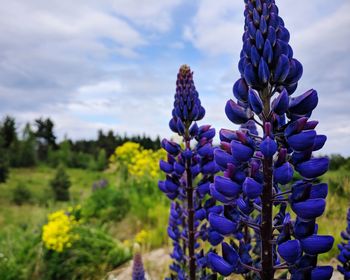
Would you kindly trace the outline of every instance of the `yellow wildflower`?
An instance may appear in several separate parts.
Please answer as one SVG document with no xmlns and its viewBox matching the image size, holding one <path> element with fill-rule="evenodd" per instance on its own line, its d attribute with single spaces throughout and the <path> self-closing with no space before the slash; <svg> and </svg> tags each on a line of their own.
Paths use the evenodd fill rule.
<svg viewBox="0 0 350 280">
<path fill-rule="evenodd" d="M 147 239 L 149 234 L 148 233 L 147 231 L 143 230 L 140 231 L 140 232 L 136 234 L 135 238 L 135 242 L 139 243 L 140 244 L 144 244 Z"/>
<path fill-rule="evenodd" d="M 76 220 L 74 216 L 67 214 L 64 210 L 60 210 L 52 213 L 48 216 L 48 223 L 45 225 L 43 227 L 42 239 L 44 244 L 47 249 L 52 250 L 59 252 L 62 252 L 64 249 L 72 246 L 72 242 L 76 240 L 79 236 L 72 233 L 72 230 L 78 222 Z"/>
<path fill-rule="evenodd" d="M 153 179 L 158 178 L 161 174 L 159 168 L 159 159 L 166 159 L 166 152 L 162 149 L 155 151 L 148 149 L 144 149 L 137 143 L 131 142 L 127 142 L 121 146 L 117 147 L 115 152 L 110 159 L 111 163 L 115 163 L 119 166 L 123 166 L 127 168 L 127 172 L 135 178 L 140 179 L 146 177 Z"/>
</svg>

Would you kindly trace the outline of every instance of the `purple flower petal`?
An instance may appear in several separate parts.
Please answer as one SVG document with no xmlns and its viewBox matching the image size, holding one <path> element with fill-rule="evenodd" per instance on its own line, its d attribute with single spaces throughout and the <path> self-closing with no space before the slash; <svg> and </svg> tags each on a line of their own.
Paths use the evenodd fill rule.
<svg viewBox="0 0 350 280">
<path fill-rule="evenodd" d="M 181 149 L 180 150 L 180 145 L 177 144 L 177 143 L 170 141 L 166 140 L 168 139 L 163 139 L 161 143 L 162 147 L 169 153 L 175 156 L 177 156 L 179 153 Z"/>
<path fill-rule="evenodd" d="M 273 156 L 276 152 L 278 147 L 277 144 L 271 137 L 267 136 L 260 144 L 260 149 L 263 155 L 268 158 Z"/>
<path fill-rule="evenodd" d="M 216 163 L 221 167 L 225 169 L 227 169 L 227 164 L 229 163 L 233 164 L 234 162 L 232 155 L 220 149 L 216 149 L 214 152 L 214 158 Z"/>
<path fill-rule="evenodd" d="M 283 82 L 286 78 L 288 75 L 290 67 L 289 62 L 289 58 L 284 54 L 282 54 L 279 58 L 276 67 L 273 77 L 273 78 L 275 82 Z"/>
<path fill-rule="evenodd" d="M 262 102 L 259 96 L 258 92 L 252 89 L 249 89 L 248 94 L 248 98 L 251 109 L 257 114 L 259 115 L 262 112 L 263 106 Z"/>
<path fill-rule="evenodd" d="M 227 235 L 234 232 L 236 230 L 237 224 L 226 218 L 215 213 L 210 213 L 209 216 L 209 220 L 210 224 L 214 230 L 224 235 Z"/>
<path fill-rule="evenodd" d="M 325 183 L 321 183 L 319 184 L 313 185 L 310 192 L 310 199 L 323 198 L 325 199 L 327 197 L 328 193 L 328 185 Z"/>
<path fill-rule="evenodd" d="M 224 242 L 222 244 L 222 250 L 223 258 L 230 264 L 235 267 L 237 266 L 239 260 L 239 256 L 236 250 L 231 246 L 228 243 Z"/>
<path fill-rule="evenodd" d="M 217 191 L 214 184 L 210 184 L 210 193 L 213 198 L 225 204 L 231 203 L 234 199 L 233 197 L 227 197 L 221 193 Z"/>
<path fill-rule="evenodd" d="M 282 165 L 274 170 L 274 181 L 283 185 L 287 184 L 288 183 L 292 180 L 294 171 L 290 163 L 287 162 Z"/>
<path fill-rule="evenodd" d="M 292 209 L 298 216 L 299 217 L 303 219 L 313 219 L 318 217 L 322 215 L 325 209 L 325 207 L 326 203 L 324 199 L 310 199 L 303 202 L 300 202 L 292 204 Z"/>
<path fill-rule="evenodd" d="M 210 266 L 213 270 L 214 271 L 224 276 L 228 276 L 232 273 L 234 269 L 233 265 L 230 264 L 221 257 L 216 254 L 212 252 L 209 252 L 208 255 L 208 261 L 210 265 Z"/>
<path fill-rule="evenodd" d="M 323 135 L 317 135 L 315 139 L 313 150 L 313 151 L 317 151 L 323 148 L 324 145 L 327 139 L 327 136 Z"/>
<path fill-rule="evenodd" d="M 239 100 L 246 102 L 248 99 L 248 87 L 244 79 L 240 78 L 242 79 L 237 80 L 233 87 L 233 93 L 235 97 Z"/>
<path fill-rule="evenodd" d="M 305 220 L 305 221 L 297 217 L 297 218 L 294 224 L 294 233 L 295 237 L 299 239 L 304 238 L 313 234 L 315 230 L 315 219 L 307 220 Z"/>
<path fill-rule="evenodd" d="M 333 267 L 331 266 L 318 266 L 312 270 L 311 275 L 311 279 L 320 280 L 327 280 L 331 279 L 333 272 Z"/>
<path fill-rule="evenodd" d="M 311 236 L 301 240 L 301 244 L 303 251 L 307 254 L 312 255 L 316 255 L 324 253 L 329 251 L 332 247 L 334 242 L 334 238 L 332 236 L 326 235 L 313 235 Z"/>
<path fill-rule="evenodd" d="M 211 182 L 206 182 L 200 185 L 198 185 L 197 190 L 197 191 L 201 196 L 205 196 L 206 193 L 207 195 L 210 191 L 209 189 L 210 183 Z"/>
<path fill-rule="evenodd" d="M 208 239 L 209 243 L 213 246 L 217 246 L 219 244 L 223 241 L 224 237 L 216 231 L 212 230 L 210 230 L 208 234 Z"/>
<path fill-rule="evenodd" d="M 228 197 L 234 197 L 238 195 L 241 192 L 242 188 L 240 185 L 228 178 L 221 176 L 216 176 L 214 180 L 214 184 L 216 191 L 217 191 Z"/>
<path fill-rule="evenodd" d="M 318 177 L 322 175 L 328 170 L 329 164 L 329 159 L 327 158 L 314 158 L 310 160 L 302 163 L 301 163 L 296 166 L 296 170 L 300 173 L 300 175 L 306 178 L 314 178 Z"/>
<path fill-rule="evenodd" d="M 251 112 L 250 114 L 244 109 L 232 100 L 229 100 L 226 105 L 225 110 L 225 112 L 230 121 L 231 121 L 236 124 L 243 124 L 247 122 L 252 116 Z"/>
<path fill-rule="evenodd" d="M 289 96 L 287 90 L 283 89 L 281 93 L 279 95 L 273 102 L 272 106 L 272 110 L 277 114 L 279 115 L 283 115 L 288 110 L 289 100 Z"/>
<path fill-rule="evenodd" d="M 314 130 L 310 130 L 308 131 L 304 131 L 298 134 L 293 135 L 287 138 L 287 141 L 293 150 L 298 151 L 304 151 L 309 149 L 313 147 L 315 142 L 316 133 Z"/>
<path fill-rule="evenodd" d="M 289 84 L 293 84 L 297 83 L 300 79 L 303 73 L 303 67 L 301 63 L 297 60 L 293 58 L 290 61 L 290 70 L 285 82 Z"/>
<path fill-rule="evenodd" d="M 254 199 L 258 197 L 262 194 L 263 189 L 263 185 L 257 182 L 253 179 L 249 177 L 247 177 L 244 182 L 243 185 L 243 191 L 246 196 L 250 199 Z"/>
<path fill-rule="evenodd" d="M 259 63 L 258 70 L 258 74 L 260 82 L 265 85 L 269 81 L 270 75 L 270 71 L 268 65 L 264 59 L 265 58 L 261 58 Z"/>
<path fill-rule="evenodd" d="M 173 170 L 173 165 L 168 163 L 169 162 L 166 162 L 162 160 L 160 160 L 159 165 L 160 169 L 164 172 L 167 173 L 171 173 Z"/>
<path fill-rule="evenodd" d="M 179 185 L 168 179 L 167 179 L 164 184 L 165 185 L 165 189 L 169 192 L 176 192 L 178 190 L 179 186 Z"/>
<path fill-rule="evenodd" d="M 255 70 L 253 65 L 250 63 L 248 63 L 244 68 L 244 77 L 248 85 L 253 87 L 257 85 L 258 83 L 258 79 L 257 74 Z"/>
<path fill-rule="evenodd" d="M 242 162 L 244 162 L 248 160 L 253 156 L 254 150 L 250 147 L 245 145 L 238 141 L 234 140 L 231 143 L 231 150 L 233 157 L 234 158 L 239 161 Z"/>
<path fill-rule="evenodd" d="M 273 50 L 271 44 L 269 40 L 266 40 L 264 46 L 263 53 L 263 57 L 269 65 L 272 61 L 273 57 Z"/>
<path fill-rule="evenodd" d="M 278 246 L 278 252 L 283 259 L 290 264 L 294 264 L 301 256 L 302 252 L 300 244 L 301 243 L 297 240 L 289 240 L 283 243 Z"/>
<path fill-rule="evenodd" d="M 318 98 L 317 91 L 316 91 L 312 89 L 295 98 L 292 98 L 290 103 L 289 106 L 289 111 L 293 114 L 300 115 L 304 115 L 309 113 L 313 111 L 316 107 L 318 103 Z"/>
</svg>

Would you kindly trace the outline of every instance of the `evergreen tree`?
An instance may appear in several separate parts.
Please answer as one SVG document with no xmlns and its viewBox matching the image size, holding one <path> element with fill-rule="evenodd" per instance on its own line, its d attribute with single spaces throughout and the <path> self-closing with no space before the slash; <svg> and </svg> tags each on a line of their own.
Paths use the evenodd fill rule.
<svg viewBox="0 0 350 280">
<path fill-rule="evenodd" d="M 56 201 L 69 201 L 70 198 L 69 189 L 71 185 L 70 179 L 63 166 L 59 166 L 57 170 L 56 174 L 52 181 L 50 183 L 52 189 L 54 193 L 54 197 Z"/>
<path fill-rule="evenodd" d="M 17 142 L 17 136 L 15 119 L 9 116 L 6 116 L 1 126 L 0 132 L 3 140 L 2 145 L 5 149 L 8 149 L 16 140 Z"/>
<path fill-rule="evenodd" d="M 51 120 L 50 118 L 45 119 L 41 118 L 35 120 L 36 130 L 35 135 L 38 141 L 38 155 L 40 160 L 45 160 L 47 159 L 48 151 L 50 148 L 54 150 L 57 148 L 56 141 L 56 137 L 53 132 L 54 124 Z"/>
</svg>

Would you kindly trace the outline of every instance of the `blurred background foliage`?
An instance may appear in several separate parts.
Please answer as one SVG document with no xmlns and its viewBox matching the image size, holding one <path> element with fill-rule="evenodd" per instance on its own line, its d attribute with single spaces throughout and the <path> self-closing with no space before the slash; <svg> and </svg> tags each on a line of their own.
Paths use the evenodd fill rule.
<svg viewBox="0 0 350 280">
<path fill-rule="evenodd" d="M 131 249 L 134 242 L 141 243 L 143 251 L 150 251 L 157 248 L 170 246 L 166 232 L 170 203 L 158 189 L 157 182 L 163 175 L 158 171 L 158 161 L 166 156 L 164 151 L 160 150 L 160 139 L 153 140 L 145 136 L 126 137 L 100 131 L 96 140 L 85 140 L 73 141 L 67 138 L 58 143 L 54 134 L 54 123 L 49 119 L 38 119 L 32 124 L 26 124 L 20 134 L 14 118 L 6 117 L 0 124 L 0 221 L 0 271 L 1 279 L 101 279 L 109 272 L 131 258 Z M 331 162 L 330 171 L 321 179 L 329 184 L 326 213 L 319 219 L 321 233 L 332 234 L 336 240 L 335 244 L 341 241 L 339 234 L 346 226 L 345 215 L 349 205 L 350 189 L 349 173 L 350 169 L 350 159 L 339 155 L 330 155 Z M 330 253 L 321 256 L 321 262 L 328 262 L 338 253 L 335 245 Z"/>
</svg>

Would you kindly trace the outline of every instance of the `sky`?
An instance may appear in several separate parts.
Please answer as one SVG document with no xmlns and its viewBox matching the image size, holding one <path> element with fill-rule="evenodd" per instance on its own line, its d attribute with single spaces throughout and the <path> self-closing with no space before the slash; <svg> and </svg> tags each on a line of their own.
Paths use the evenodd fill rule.
<svg viewBox="0 0 350 280">
<path fill-rule="evenodd" d="M 228 121 L 224 112 L 224 107 L 228 99 L 232 98 L 232 85 L 239 77 L 237 67 L 242 41 L 244 0 L 163 0 L 74 0 L 14 0 L 8 1 L 0 0 L 0 116 L 11 115 L 17 119 L 19 129 L 27 122 L 40 117 L 51 117 L 55 124 L 55 132 L 60 140 L 66 135 L 73 139 L 96 139 L 98 129 L 111 130 L 117 133 L 131 135 L 144 133 L 153 137 L 172 137 L 168 124 L 171 115 L 177 71 L 182 64 L 188 64 L 194 72 L 195 84 L 207 113 L 201 124 L 211 124 L 217 129 L 238 127 Z M 295 57 L 304 65 L 304 74 L 295 95 L 300 95 L 312 87 L 319 92 L 319 104 L 312 117 L 320 121 L 317 132 L 329 136 L 322 153 L 340 153 L 350 157 L 350 2 L 346 0 L 276 0 L 280 14 L 291 34 L 291 44 Z"/>
</svg>

